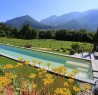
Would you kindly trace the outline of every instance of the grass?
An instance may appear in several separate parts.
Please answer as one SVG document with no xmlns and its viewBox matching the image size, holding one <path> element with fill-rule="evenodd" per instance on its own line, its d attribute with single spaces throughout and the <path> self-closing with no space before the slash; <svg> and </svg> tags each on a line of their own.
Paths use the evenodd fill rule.
<svg viewBox="0 0 98 95">
<path fill-rule="evenodd" d="M 16 65 L 17 63 L 17 61 L 12 60 L 8 58 L 1 56 L 0 57 L 0 65 L 3 66 L 7 64 L 9 64 Z"/>
<path fill-rule="evenodd" d="M 6 64 L 10 64 L 15 66 L 18 62 L 16 61 L 3 56 L 0 56 L 0 66 L 5 66 Z M 22 71 L 25 77 L 26 71 L 27 73 L 26 67 L 25 69 L 23 66 Z M 32 73 L 32 67 L 30 65 L 29 68 L 28 72 L 29 74 Z M 36 68 L 34 68 L 35 74 L 36 72 Z M 19 70 L 18 68 L 16 71 L 16 73 L 18 69 Z"/>
<path fill-rule="evenodd" d="M 79 45 L 83 48 L 84 46 L 85 51 L 91 51 L 93 48 L 93 44 L 89 43 L 76 42 L 68 41 L 59 41 L 51 39 L 38 39 L 28 40 L 20 39 L 6 38 L 0 38 L 0 43 L 2 43 L 2 42 L 6 44 L 10 44 L 20 46 L 25 46 L 27 44 L 31 44 L 33 47 L 38 48 L 44 48 L 59 49 L 64 48 L 66 50 L 71 49 L 71 45 L 74 43 L 79 43 Z M 54 52 L 66 54 L 69 54 L 68 50 L 67 52 L 56 51 L 52 51 Z"/>
</svg>

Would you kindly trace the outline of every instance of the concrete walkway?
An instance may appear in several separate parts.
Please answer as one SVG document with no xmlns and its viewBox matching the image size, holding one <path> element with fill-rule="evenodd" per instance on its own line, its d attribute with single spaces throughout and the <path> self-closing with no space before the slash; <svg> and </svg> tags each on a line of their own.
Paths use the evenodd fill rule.
<svg viewBox="0 0 98 95">
<path fill-rule="evenodd" d="M 92 66 L 94 79 L 96 82 L 98 79 L 98 60 L 96 59 L 95 58 L 93 53 L 89 55 L 91 56 L 91 58 Z"/>
<path fill-rule="evenodd" d="M 81 58 L 90 59 L 90 54 L 85 52 L 82 54 L 83 53 L 71 55 L 74 57 Z"/>
<path fill-rule="evenodd" d="M 94 58 L 94 54 L 93 53 L 89 56 L 91 56 L 92 67 L 94 72 L 98 72 L 98 60 L 97 60 Z"/>
</svg>

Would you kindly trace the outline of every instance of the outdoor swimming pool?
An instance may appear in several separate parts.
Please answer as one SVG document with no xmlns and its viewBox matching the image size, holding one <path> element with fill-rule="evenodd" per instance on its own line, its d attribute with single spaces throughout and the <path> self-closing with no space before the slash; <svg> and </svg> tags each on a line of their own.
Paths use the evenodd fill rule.
<svg viewBox="0 0 98 95">
<path fill-rule="evenodd" d="M 16 47 L 13 46 L 12 48 L 12 46 L 0 44 L 0 53 L 3 53 L 1 54 L 7 55 L 13 58 L 17 58 L 17 59 L 21 57 L 25 60 L 29 60 L 32 61 L 34 59 L 38 61 L 41 61 L 42 62 L 41 66 L 47 67 L 46 66 L 47 63 L 51 63 L 50 68 L 57 67 L 63 65 L 67 67 L 68 68 L 68 72 L 69 74 L 72 70 L 76 69 L 80 71 L 76 76 L 77 78 L 78 76 L 80 80 L 80 78 L 83 79 L 93 80 L 92 67 L 92 65 L 90 61 L 89 60 L 85 60 L 74 58 L 69 57 L 65 56 L 56 55 L 42 52 L 34 50 L 30 50 Z"/>
</svg>

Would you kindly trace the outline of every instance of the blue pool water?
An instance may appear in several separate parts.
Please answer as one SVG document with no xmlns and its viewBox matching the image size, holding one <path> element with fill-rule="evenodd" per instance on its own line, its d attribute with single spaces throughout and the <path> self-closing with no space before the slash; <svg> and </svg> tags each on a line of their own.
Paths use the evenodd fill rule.
<svg viewBox="0 0 98 95">
<path fill-rule="evenodd" d="M 13 56 L 11 57 L 19 58 L 21 57 L 25 59 L 26 60 L 30 60 L 30 62 L 33 58 L 34 59 L 38 61 L 42 61 L 44 63 L 41 65 L 45 67 L 48 62 L 52 63 L 51 64 L 50 68 L 56 67 L 62 65 L 64 65 L 69 68 L 68 71 L 69 72 L 70 72 L 74 69 L 79 69 L 81 70 L 81 74 L 82 74 L 86 75 L 82 77 L 85 77 L 89 79 L 93 79 L 92 71 L 92 67 L 90 61 L 83 60 L 74 58 L 62 56 L 51 54 L 41 52 L 33 50 L 30 50 L 19 48 L 6 45 L 0 45 L 0 53 L 2 53 L 6 55 Z M 88 74 L 89 72 L 89 76 Z"/>
</svg>

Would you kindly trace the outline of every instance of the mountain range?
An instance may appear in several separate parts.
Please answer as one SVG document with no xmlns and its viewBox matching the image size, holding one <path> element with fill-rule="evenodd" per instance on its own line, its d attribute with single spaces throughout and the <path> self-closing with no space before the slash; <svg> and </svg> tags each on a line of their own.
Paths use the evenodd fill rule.
<svg viewBox="0 0 98 95">
<path fill-rule="evenodd" d="M 62 29 L 60 28 L 70 29 L 77 30 L 82 28 L 86 28 L 84 29 L 91 31 L 96 31 L 96 29 L 98 26 L 98 9 L 93 9 L 91 10 L 90 10 L 82 12 L 72 12 L 64 14 L 60 16 L 53 15 L 40 21 L 40 22 L 37 21 L 31 17 L 27 15 L 25 16 L 17 17 L 13 19 L 6 21 L 5 24 L 7 24 L 15 28 L 21 28 L 24 24 L 28 24 L 32 27 L 36 28 L 37 29 L 60 29 L 58 28 Z"/>
<path fill-rule="evenodd" d="M 91 31 L 96 31 L 96 29 L 98 26 L 98 9 L 91 9 L 93 10 L 89 10 L 84 12 L 73 12 L 69 13 L 59 16 L 59 17 L 55 15 L 51 16 L 48 18 L 42 20 L 39 22 L 46 25 L 50 25 L 53 26 L 57 28 L 61 28 L 72 29 L 79 29 L 84 28 Z"/>
<path fill-rule="evenodd" d="M 26 16 L 17 17 L 13 19 L 7 21 L 4 23 L 18 29 L 23 27 L 24 24 L 28 24 L 32 27 L 38 29 L 49 29 L 54 28 L 52 26 L 44 25 L 40 23 L 34 19 L 30 16 L 28 15 L 24 15 Z"/>
</svg>

